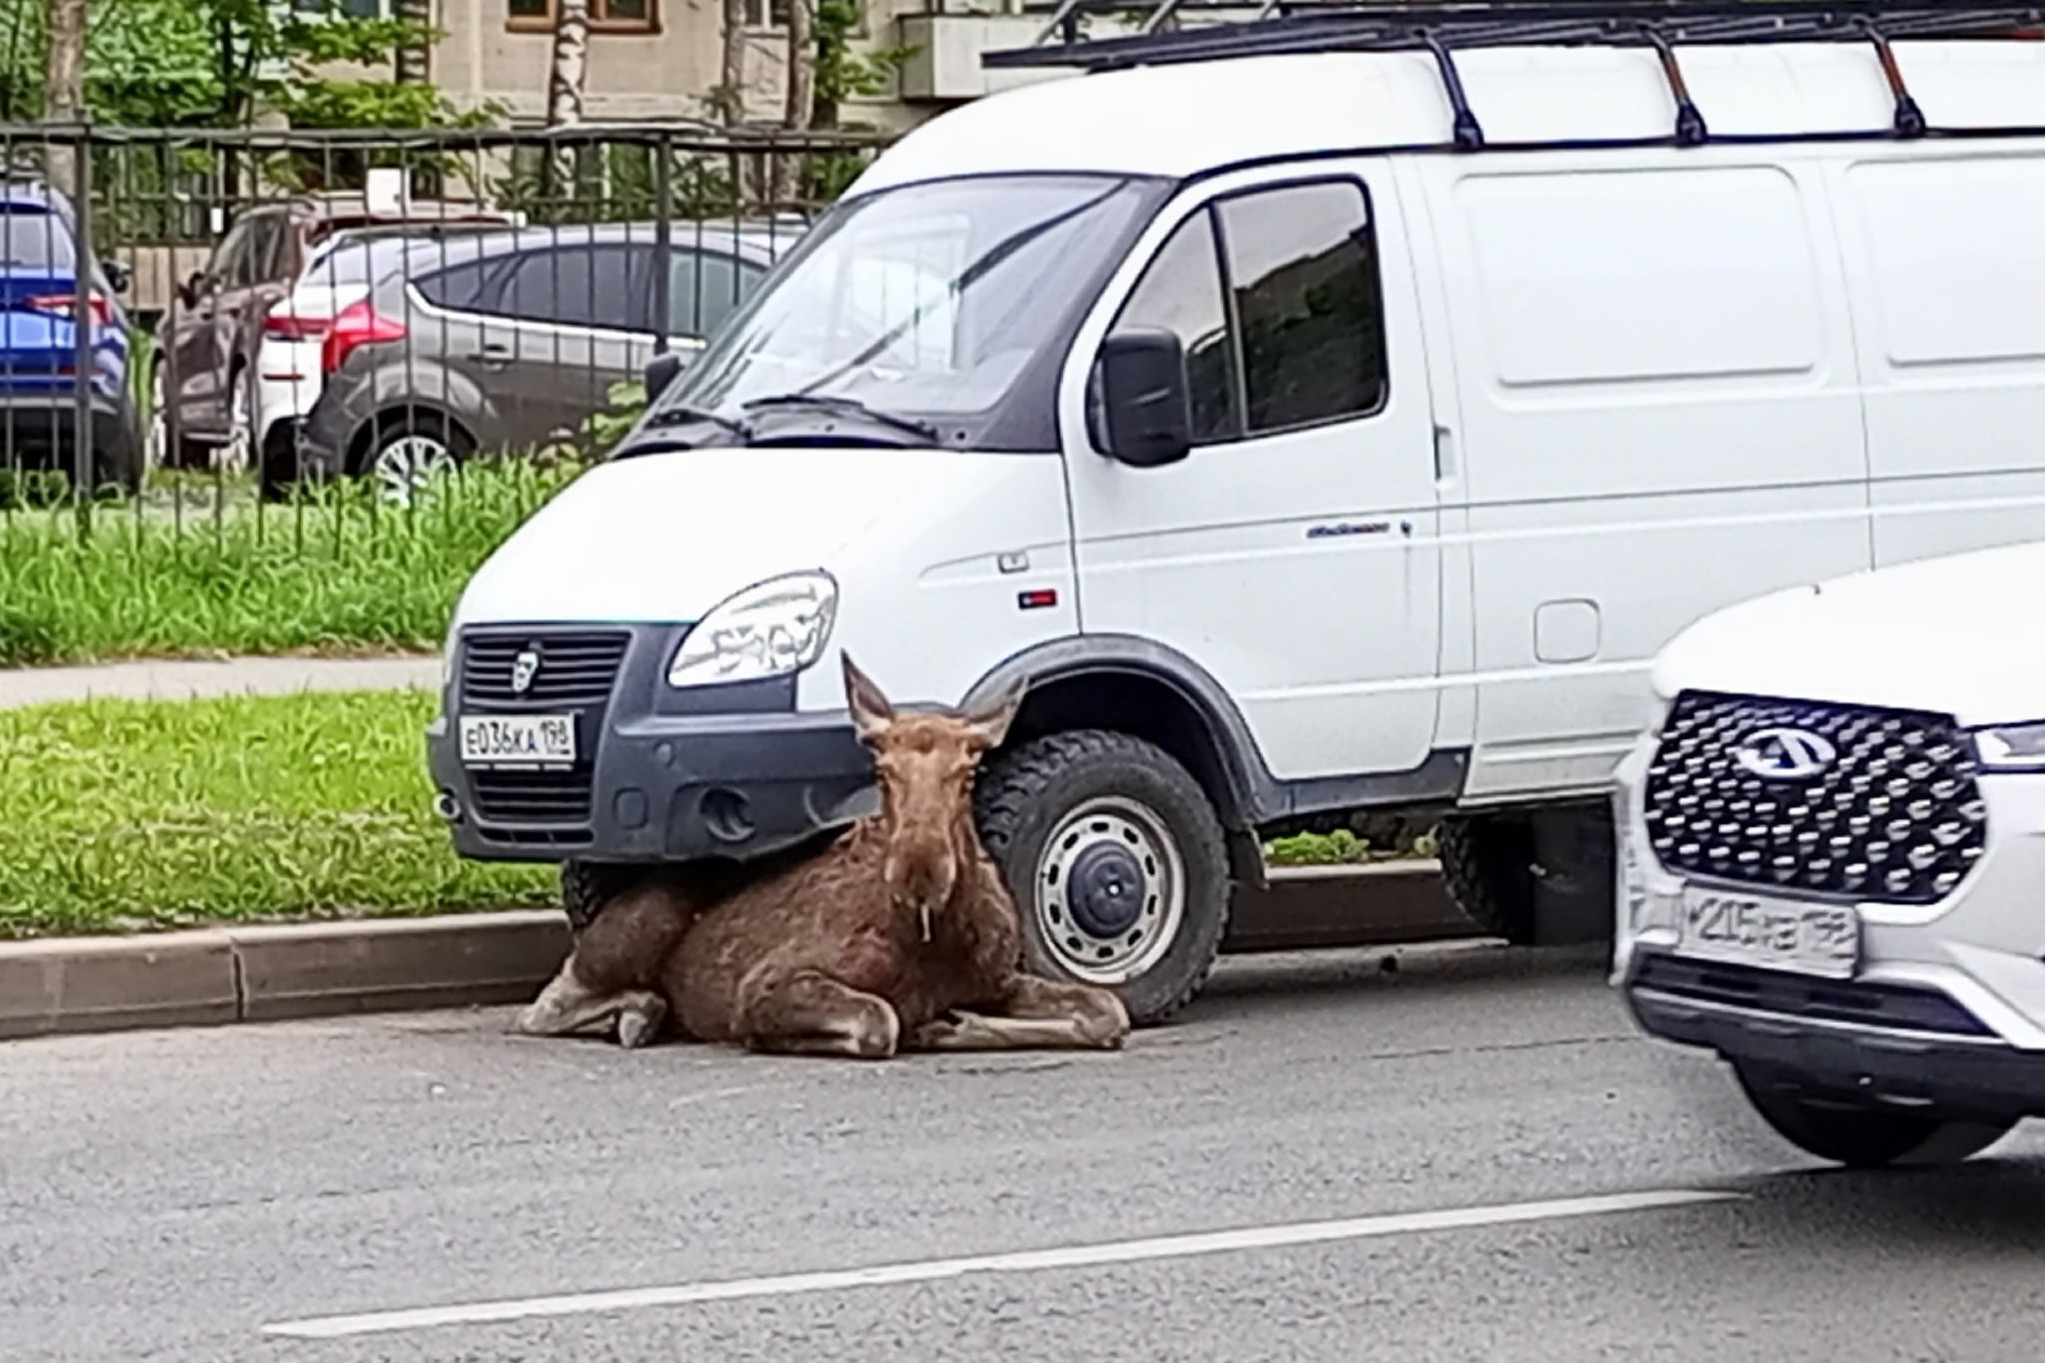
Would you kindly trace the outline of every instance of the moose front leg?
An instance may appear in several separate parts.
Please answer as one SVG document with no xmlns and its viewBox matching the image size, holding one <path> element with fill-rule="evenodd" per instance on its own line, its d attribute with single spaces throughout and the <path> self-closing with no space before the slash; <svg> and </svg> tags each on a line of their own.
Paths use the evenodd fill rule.
<svg viewBox="0 0 2045 1363">
<path fill-rule="evenodd" d="M 1004 989 L 999 1013 L 958 1010 L 915 1029 L 906 1047 L 931 1051 L 971 1051 L 1026 1049 L 1119 1049 L 1132 1028 L 1128 1013 L 1118 997 L 1105 989 L 1017 974 Z"/>
<path fill-rule="evenodd" d="M 737 1032 L 751 1050 L 789 1054 L 820 1054 L 872 1059 L 888 1058 L 896 1052 L 901 1026 L 893 1006 L 884 998 L 852 987 L 815 969 L 801 969 L 785 975 L 761 975 L 742 986 Z"/>
</svg>

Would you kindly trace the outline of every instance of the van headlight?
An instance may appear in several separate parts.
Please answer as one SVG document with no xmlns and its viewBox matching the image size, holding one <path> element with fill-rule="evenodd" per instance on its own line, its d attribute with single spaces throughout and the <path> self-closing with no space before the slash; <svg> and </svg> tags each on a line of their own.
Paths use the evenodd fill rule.
<svg viewBox="0 0 2045 1363">
<path fill-rule="evenodd" d="M 2045 721 L 1984 728 L 1973 733 L 1982 768 L 1993 771 L 2045 771 Z"/>
<path fill-rule="evenodd" d="M 758 680 L 795 673 L 819 660 L 831 634 L 837 601 L 837 583 L 828 573 L 818 570 L 785 575 L 750 586 L 721 602 L 690 630 L 678 648 L 667 672 L 669 686 L 680 688 Z"/>
</svg>

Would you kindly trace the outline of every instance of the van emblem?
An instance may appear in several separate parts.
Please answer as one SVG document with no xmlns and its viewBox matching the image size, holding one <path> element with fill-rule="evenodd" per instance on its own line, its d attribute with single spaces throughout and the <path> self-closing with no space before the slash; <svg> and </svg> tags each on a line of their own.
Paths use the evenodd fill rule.
<svg viewBox="0 0 2045 1363">
<path fill-rule="evenodd" d="M 1838 758 L 1837 750 L 1831 742 L 1820 735 L 1796 728 L 1769 728 L 1750 734 L 1735 752 L 1736 762 L 1750 773 L 1771 780 L 1798 780 L 1810 778 L 1825 770 Z"/>
<path fill-rule="evenodd" d="M 510 681 L 512 693 L 522 696 L 528 692 L 536 678 L 541 666 L 541 656 L 536 648 L 527 648 L 517 655 L 513 663 Z"/>
</svg>

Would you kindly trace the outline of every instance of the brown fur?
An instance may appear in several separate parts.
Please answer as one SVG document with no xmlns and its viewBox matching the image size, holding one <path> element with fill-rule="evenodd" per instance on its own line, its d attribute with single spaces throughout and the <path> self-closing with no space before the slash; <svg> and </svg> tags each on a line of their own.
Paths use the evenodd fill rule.
<svg viewBox="0 0 2045 1363">
<path fill-rule="evenodd" d="M 979 1049 L 1033 1046 L 1118 1048 L 1129 1031 L 1129 1015 L 1112 992 L 1024 974 L 1020 916 L 1000 873 L 980 843 L 971 816 L 971 784 L 983 753 L 1001 741 L 1020 701 L 1019 689 L 975 715 L 897 715 L 883 694 L 846 658 L 843 665 L 854 720 L 874 755 L 883 809 L 820 847 L 804 847 L 754 866 L 660 872 L 620 896 L 584 931 L 562 972 L 520 1021 L 520 1030 L 555 1035 L 615 1017 L 624 1044 L 641 1045 L 670 1020 L 687 1036 L 764 1050 L 883 1057 L 902 1049 Z"/>
</svg>

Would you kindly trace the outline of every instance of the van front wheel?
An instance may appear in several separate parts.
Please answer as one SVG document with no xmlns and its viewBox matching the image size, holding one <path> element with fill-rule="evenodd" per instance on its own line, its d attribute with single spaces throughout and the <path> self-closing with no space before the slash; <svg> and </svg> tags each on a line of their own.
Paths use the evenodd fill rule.
<svg viewBox="0 0 2045 1363">
<path fill-rule="evenodd" d="M 1226 926 L 1232 889 L 1222 827 L 1204 791 L 1180 763 L 1151 743 L 1112 731 L 1085 730 L 1040 737 L 992 760 L 977 786 L 976 815 L 982 841 L 1001 868 L 1021 912 L 1027 963 L 1035 973 L 1109 987 L 1117 993 L 1137 1026 L 1161 1022 L 1196 996 L 1213 967 Z"/>
<path fill-rule="evenodd" d="M 1435 832 L 1445 889 L 1454 905 L 1483 931 L 1519 945 L 1532 941 L 1534 933 L 1533 837 L 1531 823 L 1526 817 L 1502 814 L 1469 815 L 1453 814 L 1444 817 Z"/>
</svg>

